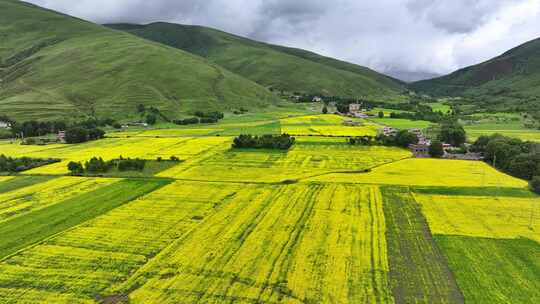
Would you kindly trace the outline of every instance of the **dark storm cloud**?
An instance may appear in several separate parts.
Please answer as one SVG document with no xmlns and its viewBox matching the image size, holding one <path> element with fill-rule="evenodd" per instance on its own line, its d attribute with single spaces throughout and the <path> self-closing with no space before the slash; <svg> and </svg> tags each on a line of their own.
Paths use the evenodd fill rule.
<svg viewBox="0 0 540 304">
<path fill-rule="evenodd" d="M 382 71 L 397 71 L 421 73 L 443 73 L 491 58 L 514 46 L 540 36 L 540 0 L 385 0 L 369 1 L 361 0 L 205 0 L 77 0 L 31 0 L 31 2 L 99 23 L 123 22 L 144 23 L 159 21 L 205 25 L 268 42 L 303 48 L 363 65 Z"/>
</svg>

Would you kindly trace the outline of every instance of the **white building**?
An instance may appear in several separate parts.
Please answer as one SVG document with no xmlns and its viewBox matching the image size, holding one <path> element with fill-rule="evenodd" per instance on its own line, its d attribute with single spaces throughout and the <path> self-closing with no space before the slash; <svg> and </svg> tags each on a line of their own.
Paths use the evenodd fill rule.
<svg viewBox="0 0 540 304">
<path fill-rule="evenodd" d="M 0 121 L 0 128 L 5 129 L 12 127 L 10 126 L 12 125 L 8 122 L 2 121 Z"/>
</svg>

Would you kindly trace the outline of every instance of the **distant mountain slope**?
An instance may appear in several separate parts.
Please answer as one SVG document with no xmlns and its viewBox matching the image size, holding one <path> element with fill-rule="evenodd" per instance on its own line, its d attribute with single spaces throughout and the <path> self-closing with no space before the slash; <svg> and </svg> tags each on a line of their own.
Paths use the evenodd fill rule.
<svg viewBox="0 0 540 304">
<path fill-rule="evenodd" d="M 93 115 L 118 118 L 135 116 L 136 105 L 143 104 L 159 108 L 172 118 L 183 113 L 198 110 L 236 109 L 240 107 L 252 108 L 265 106 L 279 101 L 273 94 L 263 87 L 216 65 L 199 56 L 81 20 L 14 0 L 0 0 L 0 113 L 19 119 L 52 119 Z"/>
<path fill-rule="evenodd" d="M 499 110 L 524 110 L 537 109 L 540 105 L 540 39 L 536 39 L 513 49 L 493 59 L 480 64 L 459 70 L 449 75 L 433 79 L 413 83 L 411 87 L 416 90 L 437 95 L 461 95 L 473 98 L 480 103 L 494 107 Z"/>
<path fill-rule="evenodd" d="M 350 96 L 379 95 L 394 94 L 402 89 L 401 82 L 364 67 L 322 56 L 308 51 L 262 43 L 206 27 L 181 25 L 166 23 L 153 23 L 148 25 L 118 24 L 106 25 L 112 28 L 125 31 L 150 40 L 158 42 L 202 56 L 230 70 L 265 86 L 290 92 L 319 93 L 330 95 Z"/>
</svg>

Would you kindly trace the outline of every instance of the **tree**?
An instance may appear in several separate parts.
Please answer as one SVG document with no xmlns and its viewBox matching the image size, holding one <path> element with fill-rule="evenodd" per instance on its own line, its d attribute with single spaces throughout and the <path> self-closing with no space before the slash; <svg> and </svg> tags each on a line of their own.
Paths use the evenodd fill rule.
<svg viewBox="0 0 540 304">
<path fill-rule="evenodd" d="M 437 140 L 433 140 L 429 148 L 429 153 L 431 157 L 435 158 L 439 158 L 443 156 L 444 154 L 443 143 Z"/>
<path fill-rule="evenodd" d="M 84 173 L 84 169 L 81 163 L 79 162 L 75 162 L 71 161 L 68 165 L 68 169 L 71 173 L 73 175 L 79 175 Z"/>
<path fill-rule="evenodd" d="M 529 184 L 531 191 L 536 192 L 534 193 L 540 194 L 540 176 L 535 176 L 530 182 Z"/>
<path fill-rule="evenodd" d="M 87 129 L 88 135 L 88 140 L 95 140 L 104 138 L 105 132 L 102 130 L 98 128 L 93 128 L 88 130 Z"/>
<path fill-rule="evenodd" d="M 378 113 L 378 117 L 380 118 L 384 118 L 385 115 L 383 111 L 379 111 Z"/>
<path fill-rule="evenodd" d="M 456 122 L 446 122 L 441 125 L 440 140 L 457 147 L 465 143 L 466 141 L 466 133 L 464 129 L 461 125 Z"/>
<path fill-rule="evenodd" d="M 409 145 L 418 143 L 418 139 L 416 135 L 412 133 L 411 133 L 407 130 L 400 130 L 397 134 L 395 140 L 395 144 L 402 147 L 408 147 Z"/>
<path fill-rule="evenodd" d="M 328 109 L 326 105 L 322 108 L 322 113 L 325 114 L 329 113 L 328 112 Z"/>
<path fill-rule="evenodd" d="M 139 104 L 137 107 L 137 112 L 140 113 L 144 113 L 146 110 L 146 108 L 144 104 Z"/>
<path fill-rule="evenodd" d="M 147 115 L 146 118 L 146 123 L 148 123 L 150 125 L 154 125 L 157 121 L 157 117 L 155 115 L 151 114 L 152 115 Z"/>
<path fill-rule="evenodd" d="M 88 140 L 88 133 L 87 129 L 80 127 L 73 127 L 66 130 L 66 136 L 65 138 L 67 143 L 71 144 L 84 142 Z"/>
</svg>

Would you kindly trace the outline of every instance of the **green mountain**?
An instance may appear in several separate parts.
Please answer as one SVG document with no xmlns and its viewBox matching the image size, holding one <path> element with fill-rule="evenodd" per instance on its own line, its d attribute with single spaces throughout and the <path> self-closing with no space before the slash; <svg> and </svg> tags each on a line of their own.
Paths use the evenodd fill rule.
<svg viewBox="0 0 540 304">
<path fill-rule="evenodd" d="M 459 70 L 449 75 L 428 80 L 416 82 L 411 85 L 412 89 L 434 95 L 461 96 L 467 97 L 482 107 L 495 111 L 536 111 L 540 105 L 540 39 L 536 39 L 513 49 L 495 58 L 480 64 Z"/>
<path fill-rule="evenodd" d="M 181 25 L 160 22 L 146 25 L 120 24 L 107 25 L 108 27 L 128 32 L 143 38 L 184 50 L 203 57 L 236 73 L 267 87 L 290 92 L 296 92 L 354 97 L 371 95 L 394 95 L 402 89 L 401 82 L 364 67 L 322 56 L 308 51 L 263 43 L 234 35 L 206 27 Z"/>
<path fill-rule="evenodd" d="M 199 56 L 131 35 L 15 0 L 0 0 L 0 113 L 16 119 L 49 119 L 83 117 L 93 115 L 100 117 L 125 118 L 136 115 L 136 105 L 141 104 L 157 107 L 172 118 L 197 110 L 223 110 L 245 108 L 260 108 L 280 101 L 277 97 L 265 88 L 252 81 L 235 74 Z"/>
</svg>

